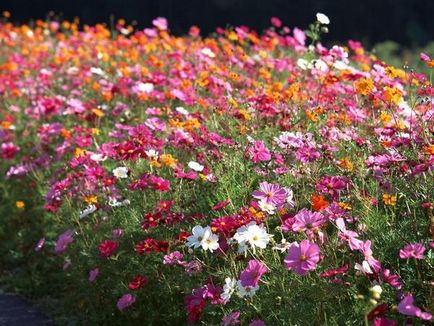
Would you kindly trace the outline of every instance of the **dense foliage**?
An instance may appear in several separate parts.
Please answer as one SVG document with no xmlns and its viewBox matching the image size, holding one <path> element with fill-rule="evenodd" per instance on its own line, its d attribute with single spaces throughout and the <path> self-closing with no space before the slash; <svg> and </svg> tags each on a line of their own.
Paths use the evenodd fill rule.
<svg viewBox="0 0 434 326">
<path fill-rule="evenodd" d="M 434 269 L 434 184 L 433 89 L 430 76 L 392 67 L 366 52 L 358 41 L 348 41 L 348 47 L 323 47 L 318 37 L 327 30 L 328 18 L 320 13 L 307 31 L 283 27 L 279 19 L 272 18 L 272 26 L 260 35 L 245 27 L 218 29 L 215 38 L 202 38 L 196 26 L 184 37 L 171 36 L 165 18 L 154 19 L 152 28 L 137 31 L 120 20 L 112 32 L 102 25 L 79 27 L 73 22 L 37 21 L 35 27 L 0 22 L 0 188 L 0 261 L 4 286 L 40 299 L 60 324 L 104 324 L 179 325 L 189 323 L 213 325 L 401 325 L 405 322 L 420 324 L 432 321 Z M 421 61 L 432 69 L 434 61 L 422 52 Z"/>
</svg>

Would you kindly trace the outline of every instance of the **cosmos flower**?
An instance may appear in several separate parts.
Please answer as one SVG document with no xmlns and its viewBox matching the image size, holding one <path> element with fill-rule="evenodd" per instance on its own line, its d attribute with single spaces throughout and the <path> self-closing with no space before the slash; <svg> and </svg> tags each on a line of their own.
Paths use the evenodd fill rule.
<svg viewBox="0 0 434 326">
<path fill-rule="evenodd" d="M 277 206 L 285 203 L 289 194 L 287 189 L 281 187 L 277 184 L 273 184 L 266 182 L 261 182 L 260 185 L 260 190 L 254 191 L 252 195 L 255 198 L 265 203 L 270 204 Z"/>
<path fill-rule="evenodd" d="M 267 273 L 268 269 L 262 262 L 255 260 L 249 260 L 248 265 L 244 271 L 240 274 L 240 279 L 241 283 L 244 287 L 249 286 L 254 287 L 258 286 L 259 281 L 264 274 Z"/>
<path fill-rule="evenodd" d="M 411 258 L 418 259 L 423 259 L 424 257 L 423 255 L 426 249 L 423 244 L 419 243 L 410 243 L 412 244 L 407 244 L 404 248 L 399 251 L 399 255 L 401 259 L 407 259 Z"/>
<path fill-rule="evenodd" d="M 113 170 L 113 174 L 116 178 L 120 179 L 124 178 L 128 178 L 128 168 L 124 167 L 118 167 Z"/>
<path fill-rule="evenodd" d="M 209 226 L 204 228 L 201 226 L 195 226 L 192 230 L 192 235 L 187 238 L 187 246 L 192 247 L 196 249 L 200 247 L 204 250 L 208 250 L 212 252 L 219 248 L 218 239 L 218 235 L 214 234 Z"/>
<path fill-rule="evenodd" d="M 58 254 L 59 254 L 65 251 L 68 245 L 74 240 L 73 236 L 74 232 L 73 230 L 67 230 L 59 236 L 56 242 L 55 247 L 55 253 Z"/>
<path fill-rule="evenodd" d="M 296 242 L 291 245 L 288 250 L 288 254 L 284 260 L 285 265 L 288 270 L 294 270 L 298 274 L 302 276 L 306 275 L 308 271 L 316 269 L 316 266 L 320 259 L 319 255 L 320 251 L 318 245 L 307 240 L 303 240 L 299 244 Z"/>
<path fill-rule="evenodd" d="M 134 295 L 127 293 L 129 294 L 125 294 L 118 300 L 117 304 L 117 308 L 121 311 L 132 305 L 136 300 L 136 298 Z"/>
<path fill-rule="evenodd" d="M 405 295 L 398 305 L 398 310 L 401 314 L 418 317 L 418 318 L 429 321 L 433 319 L 433 315 L 427 312 L 424 312 L 418 307 L 413 304 L 414 300 L 413 295 L 409 294 Z"/>
<path fill-rule="evenodd" d="M 224 303 L 226 304 L 230 299 L 232 295 L 235 291 L 237 287 L 237 282 L 235 279 L 228 277 L 229 278 L 225 278 L 225 284 L 223 287 L 223 291 L 221 295 L 221 299 L 222 298 Z"/>
<path fill-rule="evenodd" d="M 256 247 L 263 249 L 265 249 L 271 238 L 270 234 L 268 234 L 263 224 L 258 225 L 253 221 L 248 224 L 237 229 L 236 233 L 232 238 L 237 241 L 240 247 L 240 249 L 243 253 L 247 249 L 246 246 L 250 246 L 253 251 L 255 252 Z"/>
<path fill-rule="evenodd" d="M 330 22 L 329 18 L 324 14 L 320 13 L 317 13 L 316 15 L 317 21 L 324 25 L 328 25 Z"/>
</svg>

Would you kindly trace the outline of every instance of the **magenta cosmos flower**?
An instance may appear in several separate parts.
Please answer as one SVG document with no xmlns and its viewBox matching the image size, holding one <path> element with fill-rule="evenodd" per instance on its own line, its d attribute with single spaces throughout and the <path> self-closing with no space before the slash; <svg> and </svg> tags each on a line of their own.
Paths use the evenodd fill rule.
<svg viewBox="0 0 434 326">
<path fill-rule="evenodd" d="M 121 311 L 123 310 L 134 303 L 136 300 L 135 296 L 131 294 L 125 294 L 118 300 L 117 305 L 118 309 Z"/>
<path fill-rule="evenodd" d="M 288 193 L 286 189 L 281 187 L 277 184 L 273 184 L 266 182 L 261 182 L 259 191 L 254 191 L 252 195 L 255 198 L 268 204 L 277 205 L 283 204 L 286 200 Z"/>
<path fill-rule="evenodd" d="M 246 269 L 241 273 L 240 277 L 241 285 L 244 287 L 256 287 L 258 284 L 260 279 L 268 270 L 266 266 L 262 263 L 256 260 L 250 260 Z"/>
<path fill-rule="evenodd" d="M 55 253 L 58 254 L 59 254 L 65 251 L 68 245 L 74 240 L 73 237 L 74 231 L 72 230 L 67 230 L 59 236 L 56 242 L 55 249 Z"/>
<path fill-rule="evenodd" d="M 398 310 L 401 314 L 418 317 L 424 320 L 432 320 L 432 314 L 428 313 L 429 312 L 424 312 L 418 307 L 413 304 L 414 300 L 413 296 L 411 294 L 407 294 L 401 301 L 398 306 Z"/>
<path fill-rule="evenodd" d="M 423 254 L 426 249 L 421 243 L 413 243 L 411 244 L 407 244 L 404 248 L 400 250 L 399 255 L 401 259 L 410 259 L 408 258 L 422 259 L 424 258 Z"/>
<path fill-rule="evenodd" d="M 288 250 L 288 254 L 284 260 L 285 265 L 288 270 L 294 270 L 298 274 L 302 276 L 306 275 L 307 271 L 316 269 L 316 266 L 320 259 L 319 252 L 320 254 L 320 249 L 318 245 L 308 240 L 304 240 L 299 244 L 296 242 L 291 245 Z"/>
<path fill-rule="evenodd" d="M 265 146 L 263 142 L 259 141 L 255 141 L 253 145 L 248 148 L 248 151 L 252 159 L 255 164 L 261 161 L 267 161 L 271 160 L 271 156 L 270 152 Z"/>
</svg>

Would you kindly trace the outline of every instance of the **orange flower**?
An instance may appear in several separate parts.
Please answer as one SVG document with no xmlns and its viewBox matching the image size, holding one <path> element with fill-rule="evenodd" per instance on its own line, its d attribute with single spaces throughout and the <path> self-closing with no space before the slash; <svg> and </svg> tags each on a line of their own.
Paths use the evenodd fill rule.
<svg viewBox="0 0 434 326">
<path fill-rule="evenodd" d="M 325 200 L 323 195 L 319 195 L 317 196 L 313 194 L 311 195 L 312 207 L 314 211 L 318 211 L 328 206 L 329 204 L 329 202 Z"/>
<path fill-rule="evenodd" d="M 394 87 L 390 87 L 386 86 L 383 91 L 383 93 L 384 97 L 387 102 L 391 102 L 397 105 L 398 105 L 402 97 L 402 93 L 396 88 Z"/>
<path fill-rule="evenodd" d="M 397 197 L 396 195 L 384 194 L 382 196 L 384 204 L 388 206 L 394 206 L 396 205 Z"/>
<path fill-rule="evenodd" d="M 171 168 L 175 167 L 176 163 L 176 159 L 170 154 L 162 154 L 160 157 L 161 163 L 166 166 L 173 167 Z"/>
<path fill-rule="evenodd" d="M 25 203 L 22 201 L 16 201 L 16 202 L 15 204 L 18 209 L 23 209 L 25 207 Z"/>
<path fill-rule="evenodd" d="M 96 204 L 98 202 L 97 198 L 98 197 L 94 195 L 90 195 L 85 197 L 84 196 L 84 201 L 88 204 Z"/>
<path fill-rule="evenodd" d="M 362 78 L 355 82 L 355 89 L 358 94 L 365 95 L 365 96 L 369 94 L 374 88 L 374 85 L 372 80 L 367 78 Z"/>
</svg>

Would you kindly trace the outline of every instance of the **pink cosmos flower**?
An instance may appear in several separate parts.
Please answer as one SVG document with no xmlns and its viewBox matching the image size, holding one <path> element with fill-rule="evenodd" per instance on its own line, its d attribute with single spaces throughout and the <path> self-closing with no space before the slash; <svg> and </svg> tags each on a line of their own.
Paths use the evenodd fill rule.
<svg viewBox="0 0 434 326">
<path fill-rule="evenodd" d="M 256 287 L 258 284 L 260 279 L 268 270 L 268 268 L 262 263 L 256 260 L 250 260 L 246 269 L 241 273 L 240 277 L 241 285 L 244 287 Z"/>
<path fill-rule="evenodd" d="M 368 240 L 364 242 L 363 242 L 359 249 L 364 255 L 367 262 L 374 270 L 374 271 L 378 273 L 381 269 L 381 263 L 373 257 L 373 253 L 371 247 L 371 242 L 372 241 Z"/>
<path fill-rule="evenodd" d="M 255 320 L 251 322 L 250 322 L 249 326 L 266 326 L 265 322 L 261 320 Z"/>
<path fill-rule="evenodd" d="M 121 311 L 123 310 L 134 303 L 136 301 L 136 297 L 134 295 L 127 293 L 129 294 L 125 294 L 118 300 L 117 305 L 118 309 Z"/>
<path fill-rule="evenodd" d="M 285 265 L 288 270 L 295 270 L 296 273 L 302 276 L 306 275 L 308 271 L 316 269 L 316 266 L 320 259 L 319 252 L 320 254 L 320 249 L 318 245 L 308 240 L 304 240 L 299 244 L 296 242 L 291 245 L 288 250 L 288 254 L 284 260 Z"/>
<path fill-rule="evenodd" d="M 40 251 L 43 247 L 45 243 L 45 237 L 42 237 L 38 242 L 34 249 L 36 252 Z"/>
<path fill-rule="evenodd" d="M 410 243 L 412 244 L 407 244 L 404 248 L 400 250 L 399 255 L 401 259 L 407 259 L 412 258 L 419 259 L 423 259 L 424 257 L 423 255 L 426 249 L 423 244 L 419 243 Z"/>
<path fill-rule="evenodd" d="M 397 289 L 399 289 L 402 287 L 401 282 L 398 275 L 393 274 L 391 275 L 389 269 L 383 269 L 380 274 L 382 281 L 389 284 L 393 287 Z"/>
<path fill-rule="evenodd" d="M 117 239 L 123 236 L 124 232 L 123 229 L 119 229 L 120 228 L 116 229 L 113 229 L 112 232 L 112 237 L 113 239 Z"/>
<path fill-rule="evenodd" d="M 428 313 L 429 312 L 424 312 L 418 307 L 414 305 L 413 306 L 414 299 L 412 295 L 408 293 L 401 301 L 398 306 L 398 310 L 401 314 L 418 317 L 424 320 L 432 320 L 432 314 Z"/>
<path fill-rule="evenodd" d="M 298 212 L 294 217 L 295 220 L 292 226 L 292 230 L 295 232 L 299 232 L 304 231 L 311 232 L 316 228 L 320 227 L 325 221 L 324 217 L 321 213 L 317 212 L 312 212 L 305 208 L 304 208 Z"/>
<path fill-rule="evenodd" d="M 335 221 L 340 231 L 339 235 L 340 239 L 347 242 L 351 250 L 358 250 L 361 246 L 364 243 L 360 240 L 356 238 L 359 236 L 356 232 L 349 230 L 347 230 L 343 218 L 339 218 Z"/>
<path fill-rule="evenodd" d="M 427 53 L 421 52 L 420 54 L 420 58 L 421 60 L 426 62 L 430 61 L 430 59 L 429 55 L 425 54 Z"/>
<path fill-rule="evenodd" d="M 55 249 L 55 253 L 58 254 L 59 254 L 65 251 L 67 247 L 74 239 L 73 240 L 73 235 L 74 231 L 72 230 L 67 230 L 59 236 L 56 242 Z"/>
<path fill-rule="evenodd" d="M 302 146 L 304 147 L 300 147 L 295 153 L 295 156 L 300 162 L 305 163 L 311 162 L 316 160 L 320 158 L 322 156 L 321 155 L 314 147 L 310 146 Z"/>
<path fill-rule="evenodd" d="M 223 317 L 221 322 L 220 325 L 221 326 L 227 326 L 236 325 L 240 323 L 239 316 L 240 318 L 240 311 L 233 311 L 228 315 Z"/>
<path fill-rule="evenodd" d="M 167 30 L 168 24 L 167 19 L 163 17 L 158 17 L 152 21 L 152 24 L 160 30 Z"/>
<path fill-rule="evenodd" d="M 250 156 L 255 164 L 260 162 L 261 161 L 267 161 L 271 160 L 271 155 L 270 151 L 266 148 L 263 142 L 259 141 L 255 141 L 253 145 L 248 148 L 248 151 Z"/>
<path fill-rule="evenodd" d="M 94 282 L 99 274 L 99 268 L 94 268 L 96 269 L 92 269 L 89 273 L 89 282 Z"/>
<path fill-rule="evenodd" d="M 339 197 L 339 195 L 340 191 L 344 190 L 347 184 L 347 181 L 345 177 L 333 176 L 325 176 L 318 182 L 316 186 L 316 190 L 321 194 L 329 194 L 334 199 L 340 198 Z"/>
<path fill-rule="evenodd" d="M 279 28 L 282 26 L 282 21 L 277 17 L 271 17 L 271 22 L 274 27 Z"/>
<path fill-rule="evenodd" d="M 174 251 L 174 252 L 167 254 L 163 257 L 163 264 L 168 265 L 178 265 L 182 263 L 183 263 L 183 254 L 178 251 Z"/>
<path fill-rule="evenodd" d="M 285 202 L 287 197 L 288 193 L 286 189 L 281 187 L 277 184 L 271 184 L 267 182 L 261 182 L 259 191 L 254 191 L 252 195 L 253 197 L 262 201 L 268 204 L 276 205 L 276 206 Z"/>
</svg>

